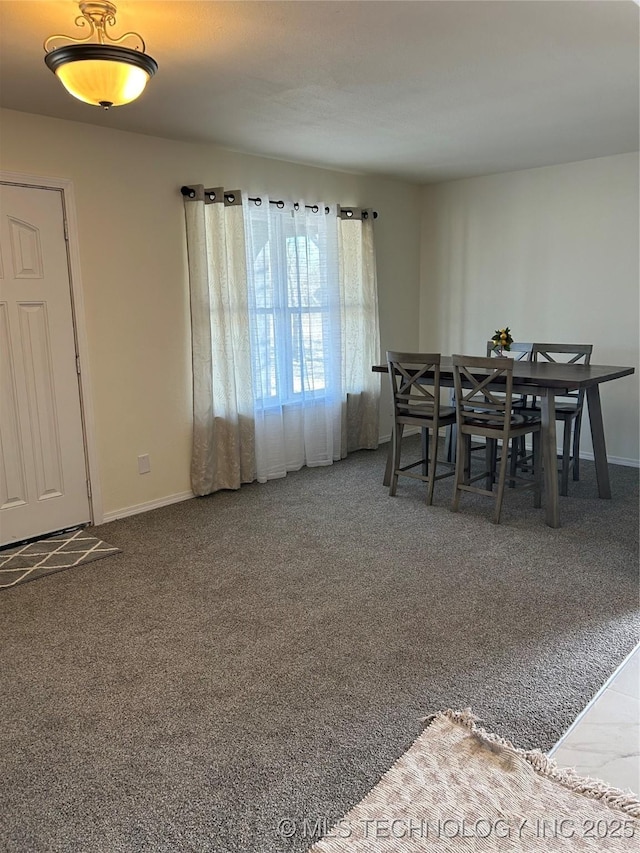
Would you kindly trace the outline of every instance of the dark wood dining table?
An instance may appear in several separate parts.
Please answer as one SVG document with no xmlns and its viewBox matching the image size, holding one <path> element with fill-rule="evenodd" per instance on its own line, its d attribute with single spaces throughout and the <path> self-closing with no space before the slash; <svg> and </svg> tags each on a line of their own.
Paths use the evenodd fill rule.
<svg viewBox="0 0 640 853">
<path fill-rule="evenodd" d="M 585 365 L 539 362 L 528 362 L 514 360 L 513 381 L 513 393 L 539 397 L 542 424 L 541 439 L 543 459 L 545 506 L 545 522 L 552 528 L 560 527 L 560 514 L 557 464 L 555 398 L 577 390 L 585 390 L 592 441 L 599 498 L 610 499 L 611 493 L 600 392 L 600 385 L 635 373 L 635 367 L 596 365 Z M 453 387 L 453 375 L 452 358 L 442 356 L 440 369 L 441 385 L 445 387 Z M 379 364 L 372 367 L 373 372 L 388 373 L 387 364 Z M 489 374 L 486 370 L 478 369 L 475 373 L 480 376 Z M 491 385 L 498 390 L 503 381 Z"/>
</svg>

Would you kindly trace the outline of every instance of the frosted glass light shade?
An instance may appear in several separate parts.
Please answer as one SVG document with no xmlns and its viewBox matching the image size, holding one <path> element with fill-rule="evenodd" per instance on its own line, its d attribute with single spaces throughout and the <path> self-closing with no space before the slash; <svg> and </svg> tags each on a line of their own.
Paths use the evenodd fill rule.
<svg viewBox="0 0 640 853">
<path fill-rule="evenodd" d="M 95 44 L 64 46 L 45 55 L 46 65 L 56 74 L 69 94 L 86 103 L 106 108 L 126 104 L 136 99 L 143 91 L 148 81 L 157 69 L 157 63 L 148 55 L 128 48 Z"/>
<path fill-rule="evenodd" d="M 60 67 L 56 74 L 68 92 L 80 100 L 93 105 L 109 104 L 114 106 L 126 104 L 136 99 L 143 91 L 149 78 L 148 74 L 141 69 L 127 64 L 113 61 L 88 60 L 69 63 Z"/>
</svg>

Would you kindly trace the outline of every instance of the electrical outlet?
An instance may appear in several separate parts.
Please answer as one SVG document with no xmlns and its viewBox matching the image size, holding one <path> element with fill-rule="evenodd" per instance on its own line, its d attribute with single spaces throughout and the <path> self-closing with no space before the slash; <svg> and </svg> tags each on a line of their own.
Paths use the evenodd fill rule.
<svg viewBox="0 0 640 853">
<path fill-rule="evenodd" d="M 151 469 L 150 466 L 150 459 L 148 454 L 138 455 L 138 468 L 139 474 L 149 473 Z"/>
</svg>

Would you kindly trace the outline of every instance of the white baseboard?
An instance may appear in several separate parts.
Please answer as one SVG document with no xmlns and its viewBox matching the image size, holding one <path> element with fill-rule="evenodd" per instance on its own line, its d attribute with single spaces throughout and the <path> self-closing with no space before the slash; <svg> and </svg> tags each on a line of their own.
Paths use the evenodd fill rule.
<svg viewBox="0 0 640 853">
<path fill-rule="evenodd" d="M 104 513 L 102 524 L 118 519 L 145 512 L 195 497 L 193 492 L 186 491 L 143 503 Z M 608 456 L 609 463 L 629 467 L 640 468 L 640 460 L 621 457 Z M 379 437 L 379 443 L 385 443 L 390 441 L 392 435 L 388 434 Z M 593 461 L 593 453 L 581 453 L 579 458 Z M 405 437 L 421 432 L 418 428 L 405 430 Z"/>
<path fill-rule="evenodd" d="M 192 491 L 186 491 L 143 503 L 104 513 L 103 520 L 103 524 L 114 520 L 145 512 L 165 506 L 190 499 L 196 497 Z"/>
<path fill-rule="evenodd" d="M 613 456 L 608 454 L 608 464 L 619 465 L 626 467 L 640 468 L 640 460 L 631 458 Z M 580 458 L 589 461 L 594 461 L 594 456 L 592 452 L 581 451 Z M 379 438 L 379 443 L 384 443 L 389 442 L 391 438 L 391 434 L 385 434 Z M 420 430 L 417 428 L 405 430 L 404 435 L 407 436 L 419 433 Z M 482 444 L 482 437 L 477 436 L 474 440 Z M 558 446 L 557 451 L 558 455 L 562 453 L 562 448 Z M 531 448 L 530 440 L 527 440 L 527 448 Z"/>
<path fill-rule="evenodd" d="M 640 460 L 622 457 L 612 456 L 608 454 L 607 459 L 609 464 L 619 465 L 627 467 L 640 468 Z M 592 462 L 594 459 L 593 453 L 589 452 L 580 452 L 580 459 L 584 459 Z"/>
</svg>

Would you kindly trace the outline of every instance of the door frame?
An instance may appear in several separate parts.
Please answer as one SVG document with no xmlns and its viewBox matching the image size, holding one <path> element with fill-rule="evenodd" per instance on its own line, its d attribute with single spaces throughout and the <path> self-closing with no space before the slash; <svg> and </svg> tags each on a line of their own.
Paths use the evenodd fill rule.
<svg viewBox="0 0 640 853">
<path fill-rule="evenodd" d="M 100 482 L 92 391 L 89 363 L 89 350 L 86 329 L 76 210 L 73 183 L 70 179 L 46 177 L 23 173 L 0 170 L 0 182 L 24 187 L 57 190 L 61 193 L 63 218 L 65 222 L 68 268 L 70 283 L 72 317 L 75 346 L 80 368 L 79 383 L 80 408 L 83 432 L 87 476 L 89 485 L 89 508 L 92 524 L 99 525 L 104 519 Z"/>
</svg>

